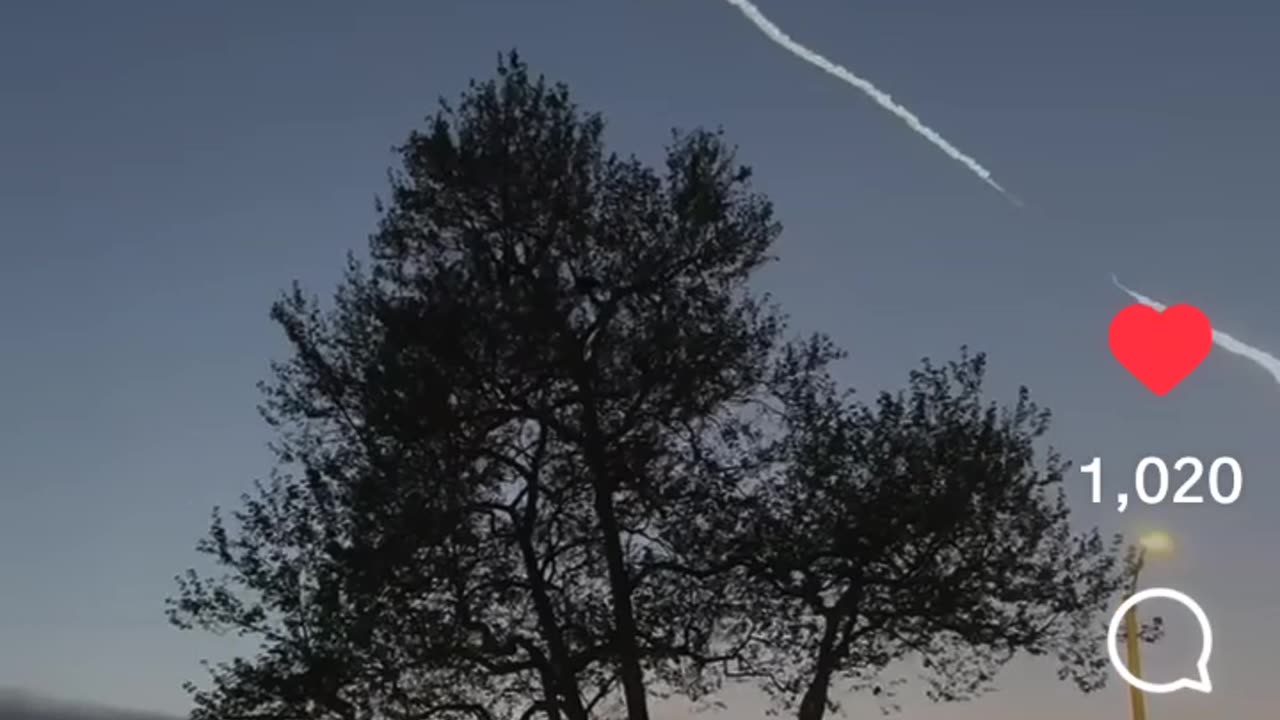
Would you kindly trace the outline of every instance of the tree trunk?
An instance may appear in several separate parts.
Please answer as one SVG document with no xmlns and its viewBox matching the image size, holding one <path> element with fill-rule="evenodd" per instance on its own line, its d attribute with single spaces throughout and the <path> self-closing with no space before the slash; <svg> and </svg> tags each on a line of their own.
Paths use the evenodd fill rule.
<svg viewBox="0 0 1280 720">
<path fill-rule="evenodd" d="M 830 670 L 819 670 L 815 675 L 808 686 L 800 704 L 798 713 L 797 720 L 821 720 L 825 715 L 827 708 L 828 691 L 831 674 Z"/>
<path fill-rule="evenodd" d="M 543 677 L 543 683 L 549 691 L 546 698 L 549 704 L 546 713 L 550 720 L 559 720 L 562 709 L 568 716 L 569 720 L 588 720 L 587 712 L 583 706 L 579 684 L 570 667 L 569 653 L 542 574 L 533 544 L 534 525 L 540 494 L 539 478 L 534 477 L 529 480 L 523 523 L 517 523 L 516 530 L 526 575 L 533 596 L 535 613 L 538 617 L 538 624 L 550 655 L 550 677 Z"/>
<path fill-rule="evenodd" d="M 643 672 L 639 659 L 639 651 L 633 605 L 631 600 L 632 592 L 630 579 L 628 575 L 611 492 L 608 488 L 597 484 L 595 503 L 604 537 L 604 547 L 610 585 L 615 635 L 614 640 L 618 655 L 620 677 L 628 710 L 628 720 L 648 720 L 647 701 Z"/>
<path fill-rule="evenodd" d="M 588 720 L 587 713 L 582 703 L 579 685 L 569 666 L 568 651 L 549 598 L 546 592 L 544 581 L 537 569 L 537 563 L 527 539 L 522 536 L 521 543 L 535 606 L 535 611 L 539 617 L 539 624 L 550 655 L 551 676 L 543 678 L 544 685 L 549 685 L 550 692 L 546 698 L 550 705 L 548 717 L 558 718 L 562 709 L 570 720 Z"/>
<path fill-rule="evenodd" d="M 595 404 L 594 370 L 583 345 L 577 360 L 576 382 L 584 400 L 581 408 L 583 427 L 582 448 L 593 479 L 595 509 L 603 537 L 603 547 L 609 581 L 614 630 L 613 644 L 618 663 L 619 676 L 627 709 L 628 720 L 649 720 L 644 674 L 641 664 L 632 596 L 633 590 L 627 568 L 613 494 L 620 480 L 609 461 L 606 442 Z"/>
<path fill-rule="evenodd" d="M 836 655 L 835 649 L 839 624 L 832 616 L 825 619 L 826 625 L 815 664 L 813 676 L 800 703 L 797 720 L 822 720 L 826 714 L 830 680 L 835 667 Z"/>
</svg>

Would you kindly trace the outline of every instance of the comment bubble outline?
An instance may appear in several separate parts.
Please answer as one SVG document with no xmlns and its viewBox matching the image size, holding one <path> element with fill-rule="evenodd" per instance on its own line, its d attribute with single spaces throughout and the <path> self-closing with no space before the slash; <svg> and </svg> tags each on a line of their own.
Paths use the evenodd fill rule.
<svg viewBox="0 0 1280 720">
<path fill-rule="evenodd" d="M 1209 618 L 1199 603 L 1184 593 L 1170 588 L 1151 588 L 1134 594 L 1125 600 L 1113 614 L 1107 635 L 1107 649 L 1113 667 L 1125 682 L 1141 691 L 1153 694 L 1169 694 L 1185 688 L 1208 694 L 1212 692 L 1212 684 L 1208 671 L 1208 667 L 1213 645 L 1213 635 Z M 1125 615 L 1131 608 L 1147 600 L 1156 598 L 1170 599 L 1189 609 L 1195 616 L 1200 626 L 1202 639 L 1200 655 L 1196 663 L 1197 678 L 1184 677 L 1168 683 L 1152 683 L 1141 679 L 1132 674 L 1119 655 L 1118 642 L 1119 631 Z"/>
</svg>

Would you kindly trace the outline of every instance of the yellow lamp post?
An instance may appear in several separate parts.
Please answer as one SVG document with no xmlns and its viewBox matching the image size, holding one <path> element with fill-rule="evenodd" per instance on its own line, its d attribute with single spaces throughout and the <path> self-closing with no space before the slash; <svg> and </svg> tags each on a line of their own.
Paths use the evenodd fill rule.
<svg viewBox="0 0 1280 720">
<path fill-rule="evenodd" d="M 1173 551 L 1172 538 L 1165 532 L 1154 532 L 1142 536 L 1139 541 L 1139 553 L 1129 597 L 1137 592 L 1140 574 L 1145 564 L 1147 553 L 1160 554 L 1167 554 Z M 1125 617 L 1127 661 L 1128 668 L 1135 677 L 1142 679 L 1142 670 L 1140 652 L 1140 625 L 1137 615 L 1137 606 L 1129 607 Z M 1146 720 L 1145 696 L 1140 689 L 1130 686 L 1131 714 L 1132 720 Z"/>
</svg>

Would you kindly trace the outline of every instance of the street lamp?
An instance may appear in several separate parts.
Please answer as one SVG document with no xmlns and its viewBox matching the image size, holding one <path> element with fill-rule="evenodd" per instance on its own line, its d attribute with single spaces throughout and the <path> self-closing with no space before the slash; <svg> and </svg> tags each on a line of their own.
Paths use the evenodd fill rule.
<svg viewBox="0 0 1280 720">
<path fill-rule="evenodd" d="M 1167 532 L 1161 531 L 1153 531 L 1142 536 L 1138 541 L 1143 552 L 1149 551 L 1156 554 L 1168 554 L 1172 552 L 1174 548 L 1174 543 L 1172 538 Z"/>
<path fill-rule="evenodd" d="M 1166 555 L 1173 552 L 1173 540 L 1168 533 L 1161 531 L 1144 534 L 1139 540 L 1139 552 L 1135 567 L 1132 585 L 1129 592 L 1130 597 L 1137 592 L 1140 574 L 1144 567 L 1147 554 Z M 1128 608 L 1125 616 L 1127 663 L 1130 672 L 1137 678 L 1142 679 L 1140 648 L 1140 626 L 1137 615 L 1137 605 Z M 1130 685 L 1131 712 L 1132 720 L 1146 720 L 1145 695 L 1137 688 Z"/>
</svg>

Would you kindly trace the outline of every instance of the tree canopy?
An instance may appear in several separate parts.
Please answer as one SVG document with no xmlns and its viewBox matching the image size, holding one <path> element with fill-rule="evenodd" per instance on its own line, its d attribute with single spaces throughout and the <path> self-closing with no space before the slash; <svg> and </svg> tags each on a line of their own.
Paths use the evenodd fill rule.
<svg viewBox="0 0 1280 720">
<path fill-rule="evenodd" d="M 253 716 L 346 720 L 647 719 L 653 697 L 713 698 L 725 682 L 756 683 L 805 720 L 824 717 L 838 683 L 888 696 L 892 669 L 914 661 L 936 699 L 955 699 L 981 692 L 1017 652 L 1051 656 L 1086 691 L 1099 685 L 1105 660 L 1101 616 L 1124 588 L 1133 562 L 1119 542 L 1073 530 L 1061 493 L 1062 461 L 1037 447 L 1049 421 L 1025 391 L 1007 408 L 984 399 L 982 354 L 912 372 L 907 390 L 865 405 L 837 386 L 831 366 L 842 355 L 825 337 L 791 337 L 780 309 L 750 286 L 782 228 L 720 132 L 674 133 L 660 169 L 605 151 L 602 118 L 575 105 L 567 89 L 534 76 L 513 52 L 489 81 L 475 83 L 408 137 L 366 258 L 352 257 L 330 304 L 295 286 L 271 310 L 292 348 L 263 385 L 265 418 L 277 435 L 278 466 L 227 520 L 218 511 L 200 548 L 222 572 L 184 574 L 169 612 L 179 627 L 238 633 L 261 640 L 260 654 L 213 666 L 210 684 L 193 688 L 197 720 Z"/>
</svg>

